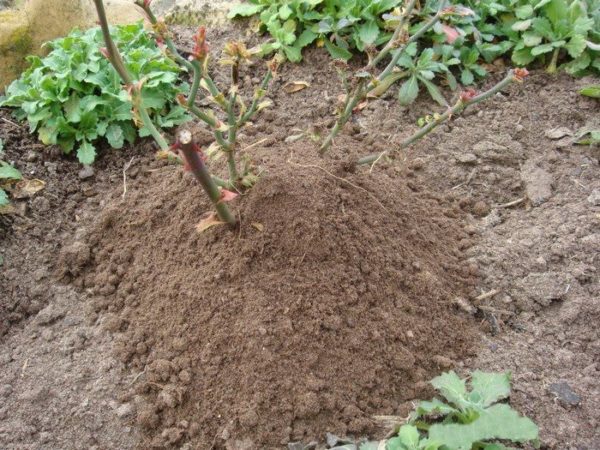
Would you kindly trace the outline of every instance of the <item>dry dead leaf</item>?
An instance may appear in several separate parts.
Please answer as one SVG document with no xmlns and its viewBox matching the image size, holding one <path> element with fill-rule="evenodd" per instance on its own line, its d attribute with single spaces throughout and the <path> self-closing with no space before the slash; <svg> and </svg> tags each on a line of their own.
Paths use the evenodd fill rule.
<svg viewBox="0 0 600 450">
<path fill-rule="evenodd" d="M 213 226 L 225 224 L 225 222 L 220 221 L 216 213 L 208 213 L 196 226 L 196 230 L 198 233 L 202 233 Z"/>
<path fill-rule="evenodd" d="M 252 224 L 251 222 L 251 226 L 258 230 L 259 232 L 263 232 L 264 230 L 264 225 L 260 223 L 257 222 L 253 222 Z"/>
<path fill-rule="evenodd" d="M 297 92 L 306 88 L 310 86 L 309 82 L 303 81 L 294 81 L 287 83 L 284 87 L 284 91 L 289 94 Z"/>
<path fill-rule="evenodd" d="M 33 179 L 29 180 L 23 180 L 17 183 L 13 191 L 12 192 L 12 196 L 16 199 L 24 199 L 32 197 L 38 192 L 44 189 L 46 184 L 44 181 L 37 179 Z"/>
</svg>

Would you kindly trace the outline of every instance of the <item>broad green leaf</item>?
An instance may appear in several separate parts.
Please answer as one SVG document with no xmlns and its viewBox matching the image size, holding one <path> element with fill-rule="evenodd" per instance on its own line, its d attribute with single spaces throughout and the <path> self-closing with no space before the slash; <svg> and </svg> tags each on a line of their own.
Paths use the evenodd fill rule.
<svg viewBox="0 0 600 450">
<path fill-rule="evenodd" d="M 499 439 L 517 442 L 535 441 L 538 437 L 538 428 L 530 419 L 521 416 L 507 404 L 497 404 L 481 412 L 479 417 L 469 424 L 433 424 L 429 430 L 429 437 L 435 441 L 442 442 L 450 449 L 461 450 L 470 450 L 475 442 Z"/>
<path fill-rule="evenodd" d="M 312 43 L 318 36 L 317 34 L 308 29 L 305 29 L 298 37 L 295 43 L 294 42 L 294 46 L 301 49 Z"/>
<path fill-rule="evenodd" d="M 4 180 L 8 179 L 19 180 L 23 178 L 21 172 L 9 164 L 3 161 L 0 161 L 0 180 Z"/>
<path fill-rule="evenodd" d="M 514 63 L 519 66 L 524 66 L 532 62 L 536 58 L 531 52 L 531 48 L 527 48 L 517 49 L 515 47 L 511 58 Z"/>
<path fill-rule="evenodd" d="M 420 81 L 424 84 L 430 95 L 434 100 L 442 106 L 447 106 L 448 104 L 444 97 L 437 86 L 429 80 L 420 77 Z"/>
<path fill-rule="evenodd" d="M 327 39 L 325 42 L 325 46 L 332 57 L 336 59 L 348 60 L 352 58 L 352 54 L 351 52 L 336 45 L 331 42 Z"/>
<path fill-rule="evenodd" d="M 453 371 L 446 372 L 432 380 L 431 383 L 435 389 L 439 391 L 442 396 L 452 403 L 460 407 L 465 401 L 467 392 L 465 382 Z"/>
<path fill-rule="evenodd" d="M 532 21 L 533 20 L 529 19 L 528 20 L 524 20 L 515 22 L 512 26 L 512 30 L 517 31 L 523 31 L 528 30 L 531 25 Z"/>
<path fill-rule="evenodd" d="M 542 42 L 542 37 L 532 32 L 524 32 L 522 36 L 523 41 L 526 47 L 533 47 L 538 45 Z"/>
<path fill-rule="evenodd" d="M 407 450 L 418 450 L 418 448 L 420 437 L 419 433 L 416 427 L 411 425 L 403 425 L 398 432 L 398 436 L 404 445 Z"/>
<path fill-rule="evenodd" d="M 582 88 L 579 92 L 582 95 L 594 98 L 600 98 L 600 85 L 593 85 Z"/>
<path fill-rule="evenodd" d="M 360 26 L 359 30 L 359 34 L 361 41 L 365 44 L 369 45 L 374 43 L 377 39 L 379 35 L 379 27 L 375 21 L 370 21 Z"/>
<path fill-rule="evenodd" d="M 569 54 L 572 58 L 576 58 L 581 55 L 586 48 L 586 41 L 583 36 L 578 34 L 572 37 L 569 42 L 565 46 L 565 47 Z"/>
<path fill-rule="evenodd" d="M 520 19 L 527 19 L 533 15 L 534 10 L 532 5 L 528 4 L 515 8 L 515 15 Z"/>
<path fill-rule="evenodd" d="M 553 51 L 555 47 L 551 44 L 543 44 L 538 46 L 534 47 L 530 50 L 532 55 L 536 56 Z"/>
<path fill-rule="evenodd" d="M 289 19 L 292 14 L 293 14 L 293 10 L 287 4 L 283 4 L 279 9 L 278 13 L 280 18 L 285 21 L 285 20 Z"/>
<path fill-rule="evenodd" d="M 415 419 L 421 417 L 429 415 L 440 415 L 445 416 L 449 414 L 458 412 L 457 409 L 437 399 L 434 399 L 430 401 L 422 401 L 418 404 L 416 409 L 413 415 Z"/>
<path fill-rule="evenodd" d="M 399 90 L 399 101 L 401 105 L 407 105 L 412 103 L 417 98 L 419 90 L 418 81 L 416 76 L 412 75 L 409 79 L 404 82 Z"/>
<path fill-rule="evenodd" d="M 96 152 L 94 146 L 87 141 L 83 141 L 80 145 L 78 150 L 77 155 L 79 162 L 85 165 L 90 165 L 95 161 Z"/>
<path fill-rule="evenodd" d="M 231 19 L 238 17 L 249 17 L 259 13 L 263 10 L 264 6 L 262 5 L 256 5 L 244 3 L 245 4 L 236 5 L 230 9 L 228 14 L 228 18 Z"/>
<path fill-rule="evenodd" d="M 9 201 L 8 196 L 5 191 L 1 188 L 0 189 L 0 206 L 5 206 L 9 204 Z"/>
<path fill-rule="evenodd" d="M 109 144 L 114 148 L 119 149 L 123 147 L 124 143 L 124 134 L 122 128 L 117 124 L 112 124 L 108 126 L 106 131 L 105 136 Z"/>
<path fill-rule="evenodd" d="M 509 373 L 487 373 L 479 371 L 474 371 L 471 380 L 472 394 L 477 393 L 480 399 L 479 401 L 484 408 L 491 405 L 499 400 L 506 398 L 510 395 L 510 377 Z"/>
<path fill-rule="evenodd" d="M 295 46 L 290 46 L 284 45 L 282 48 L 288 60 L 292 62 L 297 62 L 301 61 L 302 58 L 301 49 Z"/>
<path fill-rule="evenodd" d="M 474 76 L 471 70 L 467 69 L 463 69 L 461 72 L 461 83 L 466 86 L 471 85 L 474 83 Z"/>
</svg>

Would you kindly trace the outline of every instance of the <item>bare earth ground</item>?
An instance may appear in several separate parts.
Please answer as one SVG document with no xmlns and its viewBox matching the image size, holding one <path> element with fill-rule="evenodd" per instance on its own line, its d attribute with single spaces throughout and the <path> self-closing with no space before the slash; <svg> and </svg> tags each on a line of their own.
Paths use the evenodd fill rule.
<svg viewBox="0 0 600 450">
<path fill-rule="evenodd" d="M 371 103 L 337 141 L 330 161 L 317 160 L 313 143 L 303 140 L 291 145 L 284 139 L 311 128 L 317 132 L 328 123 L 340 89 L 324 53 L 310 50 L 303 65 L 285 67 L 271 97 L 276 105 L 241 136 L 242 147 L 261 142 L 248 152 L 267 172 L 258 187 L 238 203 L 240 210 L 266 227 L 262 234 L 249 223 L 242 230 L 249 240 L 240 256 L 261 265 L 240 264 L 234 277 L 255 283 L 249 286 L 227 285 L 222 305 L 211 304 L 209 316 L 185 299 L 210 286 L 209 276 L 230 277 L 215 265 L 203 269 L 201 279 L 188 281 L 177 269 L 178 254 L 190 265 L 189 245 L 211 251 L 217 262 L 234 263 L 217 231 L 195 238 L 191 230 L 207 205 L 200 199 L 197 211 L 176 200 L 194 202 L 197 187 L 176 168 L 153 160 L 150 143 L 120 152 L 110 151 L 98 163 L 91 178 L 77 165 L 34 143 L 20 126 L 0 121 L 0 131 L 9 157 L 28 176 L 46 180 L 47 188 L 32 199 L 18 201 L 10 223 L 2 223 L 0 325 L 0 448 L 123 448 L 241 448 L 280 447 L 291 440 L 323 440 L 323 432 L 379 434 L 370 417 L 375 414 L 405 414 L 411 400 L 431 395 L 422 382 L 441 370 L 493 369 L 513 371 L 514 391 L 511 402 L 540 425 L 543 449 L 600 449 L 598 381 L 600 294 L 599 280 L 600 224 L 598 149 L 574 146 L 565 139 L 549 139 L 547 131 L 563 126 L 573 131 L 600 114 L 597 102 L 577 96 L 576 89 L 590 81 L 538 74 L 452 123 L 395 160 L 350 176 L 335 167 L 350 156 L 392 147 L 413 129 L 417 117 L 438 109 L 424 97 L 408 112 L 390 98 Z M 297 356 L 300 383 L 287 393 L 283 375 L 268 356 L 244 375 L 244 367 L 231 366 L 257 343 L 275 354 L 313 343 L 340 344 L 349 324 L 336 318 L 389 326 L 390 315 L 396 314 L 399 326 L 419 309 L 415 294 L 423 294 L 423 302 L 437 298 L 448 319 L 424 337 L 439 337 L 440 343 L 419 341 L 420 336 L 373 332 L 363 337 L 367 353 L 380 372 L 358 379 L 364 391 L 352 392 L 353 384 L 342 376 L 338 385 L 324 367 L 346 367 L 351 376 L 355 366 L 350 358 L 352 345 L 340 353 L 339 360 L 309 361 L 313 354 L 332 358 L 331 347 Z M 325 279 L 302 270 L 299 281 L 286 271 L 284 258 L 273 268 L 257 245 L 262 240 L 270 257 L 282 246 L 293 263 L 336 263 L 323 252 L 324 241 L 312 248 L 301 241 L 321 229 L 337 246 L 334 208 L 349 215 L 346 233 L 369 237 L 368 244 L 336 249 L 369 262 L 339 286 L 343 296 L 329 290 L 324 307 L 292 302 L 302 284 L 314 298 L 311 282 Z M 412 224 L 433 224 L 429 243 L 395 230 L 371 196 Z M 371 316 L 361 301 L 370 284 L 379 303 L 389 288 L 403 294 L 400 308 Z M 231 380 L 262 387 L 257 398 L 245 397 L 246 403 L 203 404 L 220 385 L 225 399 L 235 401 L 245 385 L 227 385 Z M 216 334 L 216 352 L 199 339 L 206 330 L 198 325 L 233 327 L 235 347 Z M 269 311 L 277 280 L 263 284 L 269 273 L 282 275 L 281 300 L 301 315 L 286 319 L 285 307 Z M 293 95 L 280 89 L 287 80 L 307 80 L 312 86 Z M 245 312 L 237 297 L 245 292 L 266 298 Z M 266 378 L 255 370 L 266 366 L 276 371 L 271 396 Z M 359 293 L 355 309 L 361 318 L 346 314 L 347 301 Z M 317 165 L 367 190 L 369 194 L 313 167 Z M 305 181 L 296 181 L 287 160 L 310 167 L 296 168 Z M 443 352 L 444 337 L 457 344 L 463 331 L 465 343 Z M 134 158 L 127 172 L 128 192 L 123 201 L 123 167 Z M 400 376 L 409 360 L 416 369 L 411 377 Z M 265 270 L 255 282 L 246 268 Z M 392 266 L 376 265 L 378 250 Z M 170 297 L 153 295 L 162 283 Z M 287 222 L 300 233 L 284 236 Z M 269 212 L 280 211 L 285 219 L 281 224 Z M 227 33 L 212 36 L 216 48 Z M 304 404 L 280 405 L 304 397 Z M 228 313 L 234 296 L 237 315 Z M 272 321 L 264 329 L 257 319 Z M 403 253 L 388 252 L 395 244 Z M 431 263 L 436 256 L 447 265 Z M 320 192 L 306 202 L 315 187 Z"/>
</svg>

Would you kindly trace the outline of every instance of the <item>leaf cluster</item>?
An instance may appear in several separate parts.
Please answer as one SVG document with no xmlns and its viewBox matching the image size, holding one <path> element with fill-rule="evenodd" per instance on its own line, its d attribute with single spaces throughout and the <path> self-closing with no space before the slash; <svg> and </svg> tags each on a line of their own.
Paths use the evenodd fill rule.
<svg viewBox="0 0 600 450">
<path fill-rule="evenodd" d="M 394 437 L 386 441 L 347 445 L 339 448 L 349 450 L 449 450 L 515 450 L 505 443 L 530 443 L 538 448 L 538 427 L 528 418 L 524 417 L 505 403 L 497 403 L 510 396 L 510 376 L 506 373 L 488 373 L 477 371 L 473 372 L 468 383 L 452 371 L 437 377 L 431 383 L 443 398 L 420 402 L 409 418 L 408 423 L 399 427 Z"/>
<path fill-rule="evenodd" d="M 99 50 L 104 46 L 100 27 L 83 32 L 75 30 L 66 37 L 47 43 L 51 50 L 46 57 L 29 56 L 30 65 L 27 71 L 7 88 L 6 97 L 0 100 L 0 106 L 16 107 L 14 114 L 20 120 L 27 119 L 32 132 L 37 132 L 40 140 L 45 144 L 58 144 L 67 155 L 76 149 L 79 161 L 90 165 L 95 159 L 97 142 L 104 138 L 112 148 L 121 148 L 126 141 L 132 143 L 138 135 L 142 137 L 149 135 L 149 130 L 143 126 L 136 132 L 136 120 L 130 95 L 122 86 L 118 74 Z M 144 30 L 142 22 L 112 28 L 111 33 L 122 55 L 126 66 L 137 80 L 143 80 L 142 99 L 154 122 L 161 127 L 172 127 L 189 120 L 188 112 L 175 102 L 176 95 L 186 88 L 177 84 L 180 68 L 158 48 L 154 39 Z"/>
<path fill-rule="evenodd" d="M 314 42 L 321 46 L 325 46 L 334 59 L 351 59 L 353 50 L 364 51 L 369 47 L 378 46 L 388 41 L 391 35 L 383 17 L 385 13 L 402 4 L 402 0 L 285 0 L 250 0 L 250 2 L 235 6 L 230 10 L 229 18 L 259 16 L 259 31 L 267 31 L 273 39 L 263 46 L 263 53 L 269 53 L 275 51 L 283 52 L 290 61 L 297 62 L 302 59 L 302 49 Z"/>
</svg>

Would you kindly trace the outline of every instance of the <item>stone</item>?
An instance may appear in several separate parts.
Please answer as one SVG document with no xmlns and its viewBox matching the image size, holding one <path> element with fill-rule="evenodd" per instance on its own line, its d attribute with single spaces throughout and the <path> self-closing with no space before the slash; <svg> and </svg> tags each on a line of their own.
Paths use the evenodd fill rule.
<svg viewBox="0 0 600 450">
<path fill-rule="evenodd" d="M 561 405 L 567 408 L 574 407 L 579 405 L 581 401 L 581 397 L 574 392 L 572 388 L 568 383 L 564 381 L 560 381 L 552 384 L 548 386 L 548 392 L 554 395 Z"/>
<path fill-rule="evenodd" d="M 134 411 L 134 406 L 130 403 L 125 403 L 121 405 L 116 409 L 116 415 L 120 418 L 125 418 L 133 415 Z"/>
<path fill-rule="evenodd" d="M 85 180 L 93 177 L 95 172 L 94 171 L 93 167 L 89 166 L 83 166 L 85 167 L 78 172 L 78 176 L 81 180 Z"/>
<path fill-rule="evenodd" d="M 552 187 L 553 179 L 552 175 L 543 169 L 536 166 L 528 161 L 521 170 L 521 178 L 525 186 L 526 194 L 533 206 L 539 206 L 549 200 L 552 195 Z"/>
<path fill-rule="evenodd" d="M 457 161 L 462 164 L 473 165 L 471 164 L 476 164 L 478 159 L 476 155 L 472 153 L 461 153 L 456 156 Z"/>
<path fill-rule="evenodd" d="M 587 198 L 588 203 L 589 203 L 594 206 L 600 206 L 600 189 L 594 189 L 591 193 Z"/>
</svg>

